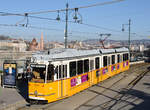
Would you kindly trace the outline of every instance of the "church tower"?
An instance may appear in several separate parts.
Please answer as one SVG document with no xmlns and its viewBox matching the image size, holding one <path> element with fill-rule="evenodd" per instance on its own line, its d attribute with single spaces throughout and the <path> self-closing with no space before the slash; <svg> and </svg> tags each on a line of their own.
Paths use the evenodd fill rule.
<svg viewBox="0 0 150 110">
<path fill-rule="evenodd" d="M 43 32 L 41 33 L 40 46 L 40 50 L 44 50 L 44 43 L 43 36 Z"/>
</svg>

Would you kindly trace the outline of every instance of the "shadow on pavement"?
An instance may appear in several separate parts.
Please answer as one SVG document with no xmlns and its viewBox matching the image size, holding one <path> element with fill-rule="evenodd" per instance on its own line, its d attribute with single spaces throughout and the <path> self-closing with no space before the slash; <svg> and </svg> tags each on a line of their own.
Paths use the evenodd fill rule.
<svg viewBox="0 0 150 110">
<path fill-rule="evenodd" d="M 149 89 L 150 87 L 150 83 L 144 83 L 144 85 L 148 86 Z"/>
<path fill-rule="evenodd" d="M 141 100 L 142 100 L 141 103 L 137 104 L 136 103 L 136 107 L 135 105 L 132 109 L 129 110 L 149 110 L 150 108 L 150 94 L 145 93 L 142 91 L 132 89 L 126 92 L 125 93 L 125 94 L 130 95 L 134 97 L 136 97 Z M 121 109 L 123 109 L 122 107 Z"/>
<path fill-rule="evenodd" d="M 101 95 L 110 99 L 110 100 L 103 103 L 96 105 L 92 105 L 86 104 L 82 105 L 85 106 L 89 108 L 89 110 L 92 110 L 97 108 L 109 110 L 115 110 L 117 106 L 117 110 L 127 109 L 134 110 L 149 110 L 150 108 L 150 94 L 145 93 L 142 91 L 137 90 L 133 89 L 129 89 L 129 90 L 124 89 L 119 92 L 108 88 L 104 88 L 106 89 L 110 91 L 111 91 L 115 92 L 119 94 L 117 98 L 109 96 L 103 93 L 100 93 L 94 90 L 88 90 L 99 95 Z M 145 84 L 150 86 L 150 84 L 148 83 L 147 83 Z M 124 103 L 122 104 L 120 106 L 120 103 Z M 108 103 L 108 106 L 103 106 L 106 105 L 107 105 Z M 136 103 L 139 102 L 138 104 Z"/>
<path fill-rule="evenodd" d="M 17 85 L 18 93 L 28 102 L 29 101 L 28 94 L 28 81 L 24 79 L 20 79 L 18 80 L 17 81 Z"/>
</svg>

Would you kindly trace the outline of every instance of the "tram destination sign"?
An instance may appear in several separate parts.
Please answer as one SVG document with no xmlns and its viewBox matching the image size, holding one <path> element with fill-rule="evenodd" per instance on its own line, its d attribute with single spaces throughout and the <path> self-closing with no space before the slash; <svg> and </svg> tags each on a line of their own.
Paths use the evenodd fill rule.
<svg viewBox="0 0 150 110">
<path fill-rule="evenodd" d="M 30 66 L 33 68 L 46 68 L 46 65 L 38 64 L 31 64 Z"/>
</svg>

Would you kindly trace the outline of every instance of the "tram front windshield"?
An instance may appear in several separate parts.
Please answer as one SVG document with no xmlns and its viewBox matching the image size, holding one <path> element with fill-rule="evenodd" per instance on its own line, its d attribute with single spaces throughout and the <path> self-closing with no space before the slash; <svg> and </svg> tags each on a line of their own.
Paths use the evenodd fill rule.
<svg viewBox="0 0 150 110">
<path fill-rule="evenodd" d="M 37 65 L 31 65 L 32 70 L 31 68 L 32 72 L 31 70 L 31 81 L 33 82 L 37 82 L 44 83 L 45 82 L 46 70 L 46 65 L 39 65 L 35 64 Z"/>
</svg>

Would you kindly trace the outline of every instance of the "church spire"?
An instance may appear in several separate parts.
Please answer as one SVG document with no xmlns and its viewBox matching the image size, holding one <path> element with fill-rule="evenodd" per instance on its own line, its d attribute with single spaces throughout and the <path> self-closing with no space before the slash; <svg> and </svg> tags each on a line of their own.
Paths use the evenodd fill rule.
<svg viewBox="0 0 150 110">
<path fill-rule="evenodd" d="M 40 50 L 44 50 L 44 43 L 43 36 L 43 32 L 41 33 L 40 46 Z"/>
</svg>

